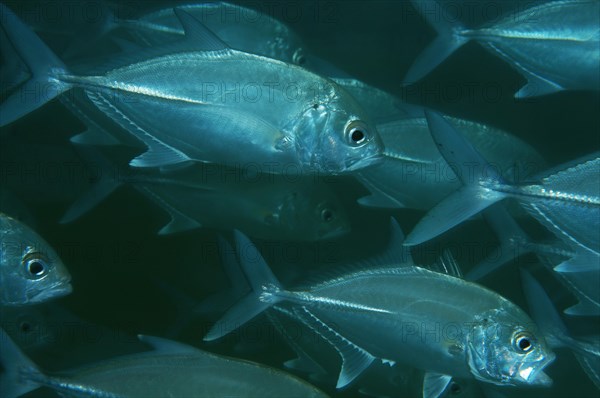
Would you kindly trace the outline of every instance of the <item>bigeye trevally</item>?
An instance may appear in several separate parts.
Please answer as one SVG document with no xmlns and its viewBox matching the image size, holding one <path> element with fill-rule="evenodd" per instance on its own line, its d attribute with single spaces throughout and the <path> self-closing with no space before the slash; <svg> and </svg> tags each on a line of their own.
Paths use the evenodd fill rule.
<svg viewBox="0 0 600 398">
<path fill-rule="evenodd" d="M 90 210 L 121 185 L 128 185 L 133 187 L 170 215 L 170 221 L 160 229 L 159 234 L 165 235 L 203 227 L 226 231 L 238 228 L 251 236 L 264 239 L 302 241 L 316 241 L 334 238 L 351 231 L 349 217 L 342 202 L 330 185 L 320 179 L 301 175 L 287 176 L 272 174 L 256 174 L 256 168 L 237 169 L 211 165 L 195 164 L 185 168 L 161 173 L 157 170 L 137 169 L 115 162 L 96 148 L 81 146 L 78 150 L 94 174 L 98 176 L 94 184 L 67 210 L 61 222 L 71 222 Z"/>
<path fill-rule="evenodd" d="M 600 61 L 600 2 L 596 0 L 563 0 L 553 1 L 518 10 L 500 20 L 482 28 L 468 29 L 462 26 L 451 12 L 444 7 L 444 3 L 433 0 L 413 0 L 412 4 L 429 23 L 436 29 L 438 36 L 421 54 L 410 68 L 405 78 L 405 82 L 410 84 L 420 79 L 440 64 L 459 47 L 471 40 L 475 40 L 506 61 L 527 79 L 528 83 L 515 94 L 516 99 L 548 94 L 564 90 L 600 90 L 600 75 L 598 68 Z"/>
<path fill-rule="evenodd" d="M 19 90 L 2 103 L 0 125 L 11 123 L 62 93 L 74 88 L 82 89 L 93 104 L 125 131 L 145 144 L 149 150 L 129 162 L 133 167 L 158 167 L 184 164 L 194 161 L 237 166 L 251 163 L 260 165 L 263 172 L 278 174 L 286 172 L 336 174 L 354 171 L 372 164 L 381 158 L 382 145 L 375 128 L 364 111 L 351 95 L 332 81 L 292 64 L 232 49 L 184 10 L 174 9 L 186 32 L 184 40 L 158 48 L 151 48 L 134 57 L 127 52 L 97 73 L 81 75 L 72 74 L 50 49 L 6 7 L 2 5 L 3 25 L 9 38 L 32 71 L 33 77 L 21 89 L 26 91 L 43 85 L 46 95 L 23 99 Z"/>
<path fill-rule="evenodd" d="M 249 8 L 223 2 L 184 4 L 177 7 L 194 17 L 202 23 L 232 48 L 254 54 L 261 55 L 293 64 L 305 66 L 307 60 L 305 46 L 297 35 L 286 25 L 272 16 Z M 172 7 L 169 7 L 148 13 L 134 19 L 121 20 L 117 19 L 114 25 L 128 30 L 140 44 L 155 46 L 184 36 L 184 30 Z"/>
<path fill-rule="evenodd" d="M 573 250 L 574 256 L 554 268 L 561 272 L 571 272 L 597 270 L 600 266 L 600 153 L 597 152 L 569 163 L 531 177 L 530 182 L 509 183 L 502 176 L 443 116 L 428 110 L 426 114 L 432 136 L 440 152 L 447 162 L 459 168 L 461 182 L 465 185 L 435 206 L 415 227 L 404 244 L 413 245 L 425 242 L 446 231 L 504 198 L 514 198 L 537 220 Z"/>
<path fill-rule="evenodd" d="M 123 356 L 89 365 L 81 369 L 70 371 L 68 376 L 56 376 L 44 374 L 30 359 L 26 357 L 5 332 L 0 329 L 0 362 L 5 370 L 0 376 L 0 394 L 5 398 L 15 398 L 41 387 L 51 388 L 62 396 L 75 397 L 85 396 L 102 398 L 133 397 L 145 398 L 153 396 L 186 397 L 293 397 L 327 397 L 324 393 L 304 381 L 278 370 L 252 362 L 215 355 L 178 342 L 151 336 L 139 336 L 140 340 L 152 346 L 153 351 Z"/>
<path fill-rule="evenodd" d="M 363 269 L 369 263 L 361 262 L 362 270 L 344 273 L 337 277 L 297 290 L 288 290 L 282 287 L 252 243 L 240 231 L 235 232 L 238 259 L 253 290 L 218 321 L 204 338 L 208 342 L 222 337 L 273 306 L 289 306 L 296 319 L 309 327 L 335 348 L 342 358 L 342 365 L 337 384 L 338 388 L 348 385 L 376 360 L 404 363 L 426 371 L 423 392 L 424 398 L 439 397 L 454 377 L 465 377 L 499 385 L 531 385 L 548 386 L 552 380 L 542 371 L 556 357 L 547 347 L 543 337 L 536 330 L 534 323 L 521 309 L 496 293 L 472 282 L 415 266 L 408 251 L 401 246 L 402 234 L 397 224 L 393 223 L 391 240 L 395 245 L 393 250 L 379 255 L 374 268 Z"/>
<path fill-rule="evenodd" d="M 0 305 L 5 306 L 31 305 L 69 294 L 72 290 L 69 272 L 52 247 L 38 234 L 26 225 L 0 212 Z"/>
</svg>

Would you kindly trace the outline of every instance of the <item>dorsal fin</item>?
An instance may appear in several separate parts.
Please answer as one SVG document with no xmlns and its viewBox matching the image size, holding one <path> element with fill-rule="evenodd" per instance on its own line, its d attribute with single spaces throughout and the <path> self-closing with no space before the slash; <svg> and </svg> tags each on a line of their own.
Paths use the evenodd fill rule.
<svg viewBox="0 0 600 398">
<path fill-rule="evenodd" d="M 199 47 L 198 49 L 209 51 L 225 50 L 230 47 L 211 31 L 207 27 L 186 11 L 180 8 L 174 8 L 174 13 L 182 24 L 185 34 L 185 40 Z"/>
<path fill-rule="evenodd" d="M 181 343 L 171 340 L 153 336 L 143 335 L 141 334 L 137 336 L 139 340 L 153 347 L 154 352 L 166 353 L 170 354 L 179 353 L 183 353 L 187 354 L 192 353 L 197 353 L 201 351 L 194 347 Z"/>
</svg>

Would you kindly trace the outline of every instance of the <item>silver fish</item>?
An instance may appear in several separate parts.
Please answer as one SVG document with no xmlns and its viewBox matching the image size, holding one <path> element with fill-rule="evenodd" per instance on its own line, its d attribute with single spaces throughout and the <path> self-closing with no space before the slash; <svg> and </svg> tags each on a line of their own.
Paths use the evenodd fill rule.
<svg viewBox="0 0 600 398">
<path fill-rule="evenodd" d="M 250 362 L 223 357 L 208 353 L 187 345 L 156 337 L 146 336 L 139 336 L 140 340 L 152 346 L 154 351 L 119 357 L 87 366 L 83 369 L 71 371 L 69 377 L 46 375 L 28 358 L 21 351 L 0 328 L 0 361 L 6 370 L 0 377 L 0 392 L 4 398 L 17 397 L 41 387 L 47 387 L 65 396 L 72 397 L 88 396 L 93 397 L 140 397 L 158 396 L 181 397 L 220 397 L 224 396 L 247 397 L 327 397 L 324 393 L 299 379 L 280 371 Z"/>
<path fill-rule="evenodd" d="M 177 7 L 191 15 L 204 24 L 222 40 L 231 47 L 249 53 L 260 55 L 290 63 L 305 66 L 307 60 L 305 46 L 300 39 L 288 26 L 271 16 L 249 8 L 223 2 L 213 3 L 184 4 Z M 142 15 L 136 19 L 116 20 L 114 26 L 126 28 L 136 36 L 136 41 L 146 45 L 155 46 L 184 36 L 184 30 L 172 7 Z"/>
<path fill-rule="evenodd" d="M 133 167 L 160 167 L 187 163 L 191 161 L 209 162 L 233 166 L 257 164 L 264 173 L 313 173 L 338 174 L 364 168 L 381 158 L 382 146 L 375 127 L 370 125 L 368 117 L 353 97 L 332 81 L 318 76 L 300 67 L 272 59 L 231 49 L 184 10 L 174 10 L 186 31 L 186 38 L 179 44 L 150 50 L 133 61 L 128 53 L 113 66 L 93 75 L 74 75 L 8 8 L 1 6 L 4 16 L 3 27 L 33 73 L 33 78 L 21 88 L 26 91 L 37 85 L 49 86 L 48 94 L 23 102 L 19 91 L 2 103 L 0 125 L 5 125 L 23 116 L 52 98 L 74 87 L 83 89 L 91 101 L 117 124 L 148 147 L 148 151 L 129 162 Z"/>
<path fill-rule="evenodd" d="M 0 212 L 0 305 L 9 306 L 34 304 L 69 294 L 72 289 L 70 282 L 71 277 L 67 269 L 51 246 L 33 230 L 24 224 Z"/>
<path fill-rule="evenodd" d="M 407 72 L 405 81 L 411 83 L 419 80 L 442 62 L 459 47 L 471 40 L 475 40 L 506 61 L 527 79 L 528 83 L 515 94 L 516 99 L 543 95 L 563 90 L 600 90 L 600 75 L 597 68 L 600 63 L 600 2 L 596 0 L 559 0 L 533 6 L 508 16 L 490 25 L 475 29 L 467 29 L 448 15 L 443 3 L 432 0 L 413 0 L 412 4 L 438 32 L 438 37 L 423 52 Z"/>
<path fill-rule="evenodd" d="M 427 120 L 423 117 L 418 118 L 398 119 L 376 126 L 385 146 L 383 162 L 356 174 L 357 179 L 371 191 L 371 195 L 359 199 L 359 203 L 367 206 L 384 207 L 396 207 L 429 210 L 447 196 L 461 187 L 461 183 L 453 169 L 443 158 L 437 150 L 427 126 Z M 491 165 L 510 181 L 521 179 L 545 168 L 545 162 L 535 149 L 520 139 L 499 129 L 479 123 L 452 117 L 446 119 L 459 131 L 489 160 Z"/>
<path fill-rule="evenodd" d="M 290 305 L 297 319 L 311 328 L 334 347 L 342 357 L 342 366 L 337 384 L 338 388 L 349 384 L 377 359 L 409 364 L 426 372 L 423 390 L 424 397 L 437 397 L 445 390 L 453 377 L 468 377 L 499 385 L 549 385 L 552 380 L 542 371 L 555 357 L 547 347 L 543 337 L 536 333 L 533 322 L 521 309 L 494 292 L 456 277 L 427 270 L 414 265 L 408 252 L 399 245 L 398 252 L 381 254 L 378 268 L 348 273 L 301 290 L 287 290 L 281 286 L 251 242 L 238 231 L 235 235 L 239 260 L 253 290 L 217 322 L 205 337 L 206 341 L 217 340 L 273 306 Z M 401 242 L 402 234 L 395 223 L 391 240 Z"/>
<path fill-rule="evenodd" d="M 441 153 L 449 164 L 454 164 L 460 167 L 464 187 L 447 197 L 435 207 L 420 221 L 407 238 L 406 245 L 414 245 L 424 242 L 444 232 L 502 199 L 510 197 L 517 199 L 527 210 L 533 216 L 573 250 L 575 255 L 558 266 L 556 270 L 562 272 L 572 272 L 594 270 L 600 268 L 600 153 L 595 153 L 544 173 L 536 178 L 536 183 L 510 184 L 456 131 L 453 126 L 440 115 L 427 111 L 427 117 L 432 135 Z M 466 166 L 471 167 L 468 172 Z"/>
<path fill-rule="evenodd" d="M 219 167 L 212 165 L 195 165 L 179 170 L 161 173 L 116 166 L 95 148 L 80 147 L 79 151 L 99 176 L 95 184 L 76 201 L 65 214 L 60 222 L 70 222 L 88 211 L 121 185 L 130 185 L 149 198 L 170 215 L 170 221 L 158 233 L 162 235 L 203 227 L 223 230 L 240 229 L 254 237 L 276 240 L 312 241 L 334 238 L 350 231 L 349 217 L 336 193 L 322 180 L 304 176 L 284 176 L 272 174 L 256 174 L 254 168 L 238 169 Z"/>
</svg>

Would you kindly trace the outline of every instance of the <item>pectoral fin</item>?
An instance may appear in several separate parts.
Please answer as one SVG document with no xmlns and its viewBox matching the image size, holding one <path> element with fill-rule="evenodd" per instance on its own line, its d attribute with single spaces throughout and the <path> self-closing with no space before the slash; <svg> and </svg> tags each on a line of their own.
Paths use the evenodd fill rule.
<svg viewBox="0 0 600 398">
<path fill-rule="evenodd" d="M 70 141 L 75 144 L 86 145 L 92 145 L 107 146 L 120 145 L 121 143 L 115 138 L 107 132 L 103 131 L 93 128 L 88 128 L 87 130 L 70 138 Z"/>
<path fill-rule="evenodd" d="M 440 374 L 427 372 L 424 377 L 423 384 L 423 398 L 435 398 L 440 397 L 447 387 L 451 381 L 453 377 L 446 375 Z"/>
<path fill-rule="evenodd" d="M 518 70 L 527 78 L 528 83 L 523 86 L 514 96 L 519 99 L 540 96 L 555 93 L 564 90 L 562 86 L 521 67 Z"/>
</svg>

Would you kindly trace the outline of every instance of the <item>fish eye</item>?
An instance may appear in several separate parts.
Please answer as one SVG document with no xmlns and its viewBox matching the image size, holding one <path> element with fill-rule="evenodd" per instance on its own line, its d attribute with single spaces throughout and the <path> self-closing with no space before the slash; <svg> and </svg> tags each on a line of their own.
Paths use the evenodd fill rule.
<svg viewBox="0 0 600 398">
<path fill-rule="evenodd" d="M 334 212 L 330 209 L 323 209 L 320 214 L 322 221 L 327 222 L 331 222 L 334 218 Z"/>
<path fill-rule="evenodd" d="M 48 271 L 48 267 L 44 259 L 38 258 L 29 258 L 24 261 L 25 269 L 29 277 L 35 279 L 39 279 L 45 276 Z"/>
<path fill-rule="evenodd" d="M 351 145 L 356 146 L 362 145 L 367 139 L 368 129 L 365 123 L 361 121 L 357 120 L 349 123 L 346 127 L 345 131 L 347 140 Z"/>
<path fill-rule="evenodd" d="M 27 333 L 31 331 L 32 329 L 32 325 L 28 322 L 25 321 L 21 322 L 19 326 L 20 330 L 24 333 Z"/>
<path fill-rule="evenodd" d="M 299 48 L 294 53 L 292 59 L 293 62 L 298 65 L 302 65 L 305 64 L 306 60 L 306 58 L 303 53 L 303 50 Z"/>
<path fill-rule="evenodd" d="M 528 352 L 532 350 L 534 346 L 533 343 L 533 339 L 527 334 L 522 332 L 515 334 L 514 341 L 514 345 L 515 347 L 518 351 L 523 353 Z"/>
</svg>

